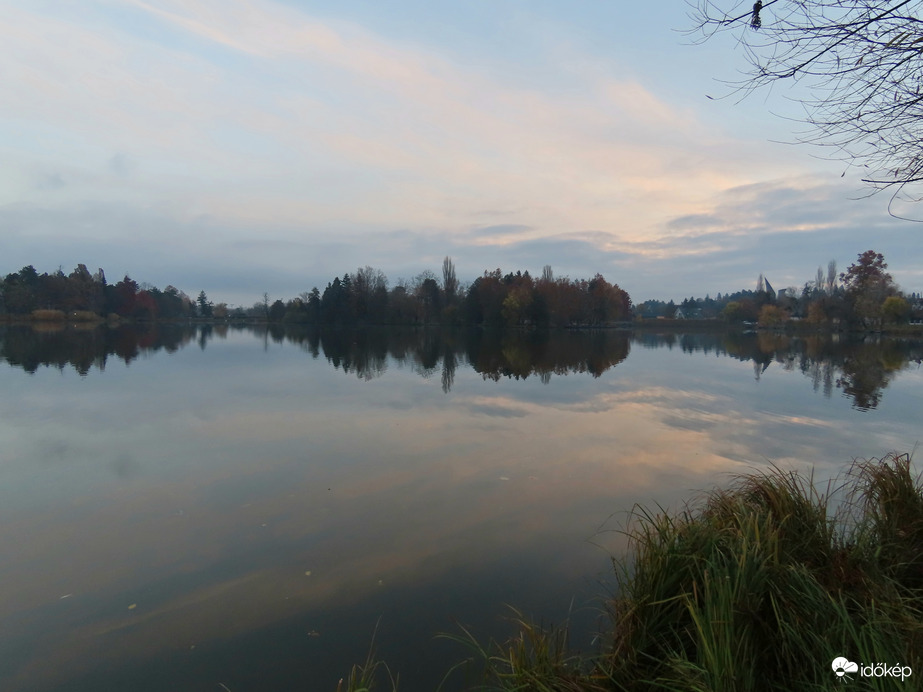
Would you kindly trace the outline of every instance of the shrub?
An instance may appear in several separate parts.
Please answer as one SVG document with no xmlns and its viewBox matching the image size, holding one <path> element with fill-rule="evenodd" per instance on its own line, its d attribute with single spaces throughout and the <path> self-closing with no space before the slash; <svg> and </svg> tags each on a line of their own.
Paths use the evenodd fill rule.
<svg viewBox="0 0 923 692">
<path fill-rule="evenodd" d="M 788 312 L 777 306 L 769 304 L 762 306 L 759 315 L 758 324 L 763 327 L 778 327 L 788 321 L 789 317 Z"/>
<path fill-rule="evenodd" d="M 103 319 L 98 315 L 92 311 L 80 310 L 72 311 L 69 316 L 70 320 L 78 322 L 88 322 L 97 321 Z"/>
<path fill-rule="evenodd" d="M 62 310 L 46 309 L 37 309 L 32 311 L 31 316 L 33 321 L 42 322 L 56 322 L 65 320 L 66 315 Z"/>
</svg>

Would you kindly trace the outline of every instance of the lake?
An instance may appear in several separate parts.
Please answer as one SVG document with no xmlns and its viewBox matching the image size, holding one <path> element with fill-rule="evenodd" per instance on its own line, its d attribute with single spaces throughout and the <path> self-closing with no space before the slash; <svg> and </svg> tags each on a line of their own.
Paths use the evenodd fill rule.
<svg viewBox="0 0 923 692">
<path fill-rule="evenodd" d="M 573 620 L 575 646 L 591 649 L 605 595 L 613 588 L 610 558 L 626 548 L 621 533 L 633 505 L 674 507 L 740 472 L 776 466 L 812 471 L 820 484 L 844 472 L 852 459 L 912 450 L 923 435 L 923 342 L 729 333 L 683 334 L 605 331 L 544 334 L 414 330 L 314 331 L 216 326 L 80 329 L 0 327 L 0 688 L 9 692 L 129 690 L 334 690 L 352 663 L 363 661 L 374 633 L 377 652 L 401 675 L 401 690 L 433 690 L 446 670 L 468 654 L 459 644 L 434 635 L 467 627 L 484 639 L 510 633 L 510 605 L 545 623 Z"/>
</svg>

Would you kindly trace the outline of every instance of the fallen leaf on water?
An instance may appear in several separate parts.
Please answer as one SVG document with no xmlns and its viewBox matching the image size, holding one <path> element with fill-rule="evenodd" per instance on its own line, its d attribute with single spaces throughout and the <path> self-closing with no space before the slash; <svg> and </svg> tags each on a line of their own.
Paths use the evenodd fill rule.
<svg viewBox="0 0 923 692">
<path fill-rule="evenodd" d="M 503 481 L 507 481 L 511 480 L 509 478 L 505 476 L 501 476 L 499 479 L 499 480 Z"/>
<path fill-rule="evenodd" d="M 312 573 L 311 570 L 307 570 L 305 573 L 306 576 L 311 576 Z"/>
<path fill-rule="evenodd" d="M 134 603 L 128 606 L 128 610 L 132 610 L 136 608 L 137 606 L 138 605 Z"/>
<path fill-rule="evenodd" d="M 315 637 L 315 638 L 320 636 L 320 633 L 315 630 L 312 630 L 308 632 L 308 636 L 311 637 Z"/>
<path fill-rule="evenodd" d="M 59 600 L 62 600 L 68 598 L 72 596 L 72 594 L 68 593 L 69 594 L 62 595 Z"/>
</svg>

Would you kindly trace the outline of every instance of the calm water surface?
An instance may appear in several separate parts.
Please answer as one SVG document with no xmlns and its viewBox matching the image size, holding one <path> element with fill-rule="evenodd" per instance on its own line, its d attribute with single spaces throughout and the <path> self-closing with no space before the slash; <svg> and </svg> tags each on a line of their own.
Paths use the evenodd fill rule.
<svg viewBox="0 0 923 692">
<path fill-rule="evenodd" d="M 401 674 L 402 690 L 429 690 L 466 651 L 434 635 L 465 625 L 481 636 L 504 636 L 508 603 L 548 623 L 573 612 L 579 645 L 589 646 L 601 598 L 611 586 L 609 555 L 625 548 L 617 530 L 635 503 L 677 506 L 696 490 L 727 481 L 729 474 L 775 465 L 810 470 L 822 481 L 842 472 L 851 459 L 912 450 L 923 435 L 923 344 L 911 341 L 859 343 L 753 335 L 668 335 L 603 332 L 545 336 L 382 331 L 324 333 L 217 329 L 42 331 L 6 327 L 0 336 L 0 688 L 11 692 L 55 690 L 330 690 L 367 651 L 375 626 L 378 652 Z"/>
</svg>

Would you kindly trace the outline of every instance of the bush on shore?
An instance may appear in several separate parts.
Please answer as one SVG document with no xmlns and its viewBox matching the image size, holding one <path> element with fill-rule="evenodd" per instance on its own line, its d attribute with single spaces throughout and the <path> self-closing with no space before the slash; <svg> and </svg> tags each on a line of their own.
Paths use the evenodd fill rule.
<svg viewBox="0 0 923 692">
<path fill-rule="evenodd" d="M 640 513 L 630 535 L 633 546 L 631 560 L 618 564 L 620 595 L 612 604 L 612 647 L 594 661 L 595 667 L 609 679 L 612 689 L 733 690 L 827 690 L 835 679 L 831 664 L 834 659 L 918 666 L 923 658 L 923 494 L 909 455 L 890 455 L 881 460 L 855 462 L 842 486 L 826 493 L 820 492 L 809 477 L 777 469 L 741 477 L 729 488 L 709 493 L 700 504 L 676 515 Z M 871 680 L 872 687 L 892 688 L 894 679 Z M 843 494 L 843 502 L 832 507 L 831 496 Z"/>
<path fill-rule="evenodd" d="M 31 319 L 35 322 L 58 322 L 66 320 L 66 314 L 63 310 L 49 309 L 36 309 L 31 312 Z"/>
</svg>

